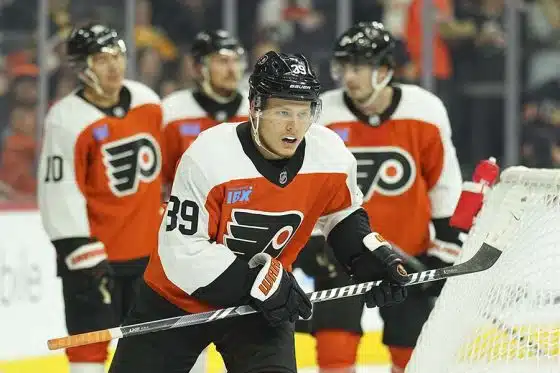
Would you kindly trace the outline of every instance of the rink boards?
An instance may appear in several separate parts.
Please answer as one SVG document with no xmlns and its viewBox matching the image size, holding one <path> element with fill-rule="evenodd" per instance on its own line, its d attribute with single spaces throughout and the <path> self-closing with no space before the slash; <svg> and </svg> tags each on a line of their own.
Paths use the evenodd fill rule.
<svg viewBox="0 0 560 373">
<path fill-rule="evenodd" d="M 56 276 L 55 253 L 42 228 L 39 215 L 35 210 L 28 211 L 0 211 L 0 373 L 57 373 L 64 370 L 66 363 L 64 356 L 60 352 L 54 353 L 47 350 L 46 339 L 65 335 L 64 310 L 61 293 L 60 281 Z M 359 361 L 364 364 L 388 364 L 388 354 L 380 342 L 380 331 L 382 323 L 376 310 L 368 310 L 362 321 L 366 335 L 362 341 L 359 353 Z M 307 335 L 296 335 L 298 366 L 305 367 L 313 366 L 315 360 L 314 339 Z M 206 360 L 207 372 L 221 372 L 221 360 L 213 348 L 210 348 Z M 304 286 L 311 285 L 305 282 Z"/>
</svg>

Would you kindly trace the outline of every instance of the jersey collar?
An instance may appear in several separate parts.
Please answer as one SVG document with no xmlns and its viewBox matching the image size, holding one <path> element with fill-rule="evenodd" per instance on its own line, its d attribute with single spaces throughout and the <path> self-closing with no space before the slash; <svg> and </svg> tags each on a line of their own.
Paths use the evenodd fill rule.
<svg viewBox="0 0 560 373">
<path fill-rule="evenodd" d="M 390 105 L 379 115 L 370 116 L 366 115 L 359 110 L 354 104 L 348 95 L 344 91 L 343 96 L 343 100 L 345 105 L 352 113 L 355 116 L 362 122 L 371 126 L 376 127 L 380 125 L 391 117 L 397 108 L 401 100 L 402 94 L 401 88 L 396 86 L 392 86 L 393 90 L 393 94 Z"/>
<path fill-rule="evenodd" d="M 210 97 L 203 93 L 202 91 L 198 90 L 193 93 L 193 97 L 198 104 L 206 113 L 216 121 L 220 122 L 224 122 L 235 116 L 238 112 L 241 104 L 243 100 L 243 96 L 238 92 L 236 93 L 234 98 L 230 102 L 223 104 L 217 102 Z"/>
<path fill-rule="evenodd" d="M 282 160 L 268 160 L 263 157 L 256 147 L 251 137 L 250 123 L 245 122 L 238 125 L 236 131 L 244 152 L 254 165 L 260 174 L 273 184 L 283 188 L 290 184 L 300 170 L 303 164 L 306 144 L 303 138 L 295 153 L 291 158 Z"/>
</svg>

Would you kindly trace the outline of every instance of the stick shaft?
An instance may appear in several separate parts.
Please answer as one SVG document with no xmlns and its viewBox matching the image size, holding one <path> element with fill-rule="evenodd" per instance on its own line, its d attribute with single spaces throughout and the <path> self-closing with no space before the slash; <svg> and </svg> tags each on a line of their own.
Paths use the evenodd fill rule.
<svg viewBox="0 0 560 373">
<path fill-rule="evenodd" d="M 110 340 L 116 338 L 127 337 L 176 328 L 200 324 L 222 319 L 255 313 L 258 312 L 249 305 L 243 305 L 206 312 L 186 315 L 115 328 L 48 340 L 48 347 L 52 350 L 83 345 Z M 404 286 L 410 286 L 448 278 L 482 271 L 492 266 L 500 256 L 501 251 L 487 244 L 483 244 L 479 250 L 470 260 L 454 266 L 424 271 L 407 275 L 410 281 Z M 365 294 L 374 286 L 378 285 L 382 281 L 377 281 L 350 285 L 342 287 L 318 291 L 308 294 L 310 301 L 315 303 Z"/>
</svg>

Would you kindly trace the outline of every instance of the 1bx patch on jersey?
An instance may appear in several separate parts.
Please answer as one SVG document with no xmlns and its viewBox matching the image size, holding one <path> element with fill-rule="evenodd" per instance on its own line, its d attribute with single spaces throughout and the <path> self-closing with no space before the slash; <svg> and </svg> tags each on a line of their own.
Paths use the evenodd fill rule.
<svg viewBox="0 0 560 373">
<path fill-rule="evenodd" d="M 151 182 L 158 176 L 161 168 L 161 151 L 157 142 L 149 133 L 141 133 L 139 134 L 104 144 L 101 149 L 103 157 L 103 162 L 106 168 L 106 172 L 109 182 L 109 186 L 114 195 L 121 197 L 133 194 L 137 191 L 140 182 Z"/>
</svg>

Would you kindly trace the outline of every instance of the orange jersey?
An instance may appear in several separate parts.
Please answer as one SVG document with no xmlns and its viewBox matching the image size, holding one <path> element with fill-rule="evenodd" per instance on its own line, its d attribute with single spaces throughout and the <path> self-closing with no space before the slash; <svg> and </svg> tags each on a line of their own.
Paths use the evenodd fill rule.
<svg viewBox="0 0 560 373">
<path fill-rule="evenodd" d="M 380 233 L 408 253 L 414 255 L 425 252 L 429 248 L 431 219 L 448 217 L 452 215 L 460 194 L 462 180 L 454 146 L 451 140 L 451 130 L 446 110 L 442 102 L 435 95 L 417 86 L 396 84 L 392 101 L 388 109 L 379 116 L 368 118 L 357 111 L 342 90 L 334 90 L 322 94 L 323 110 L 320 123 L 335 131 L 340 136 L 357 159 L 358 167 L 358 183 L 364 195 L 364 207 L 368 213 L 373 230 Z"/>
<path fill-rule="evenodd" d="M 44 228 L 52 241 L 69 238 L 88 237 L 95 238 L 103 243 L 110 261 L 127 261 L 148 256 L 157 242 L 157 228 L 161 219 L 159 210 L 161 203 L 161 137 L 162 113 L 159 98 L 151 89 L 137 82 L 125 81 L 121 97 L 122 106 L 117 106 L 113 111 L 116 116 L 110 116 L 80 97 L 78 91 L 67 96 L 52 106 L 47 115 L 39 168 L 39 206 Z"/>
<path fill-rule="evenodd" d="M 225 123 L 203 132 L 183 155 L 178 167 L 165 217 L 160 228 L 158 249 L 153 252 L 145 274 L 145 280 L 154 290 L 174 304 L 189 312 L 207 311 L 212 307 L 192 296 L 194 292 L 209 285 L 228 270 L 233 263 L 247 262 L 257 253 L 264 252 L 278 258 L 285 268 L 289 268 L 307 242 L 316 223 L 326 236 L 336 224 L 361 207 L 362 196 L 355 179 L 356 161 L 338 137 L 333 132 L 319 126 L 312 126 L 296 153 L 285 165 L 278 167 L 261 157 L 251 139 L 249 122 L 238 124 Z"/>
<path fill-rule="evenodd" d="M 162 100 L 164 116 L 164 140 L 165 144 L 164 151 L 163 176 L 165 182 L 170 184 L 173 180 L 177 164 L 184 152 L 201 132 L 223 122 L 240 122 L 248 119 L 249 102 L 245 94 L 238 93 L 234 99 L 227 103 L 218 103 L 200 91 L 182 90 L 173 93 Z"/>
</svg>

